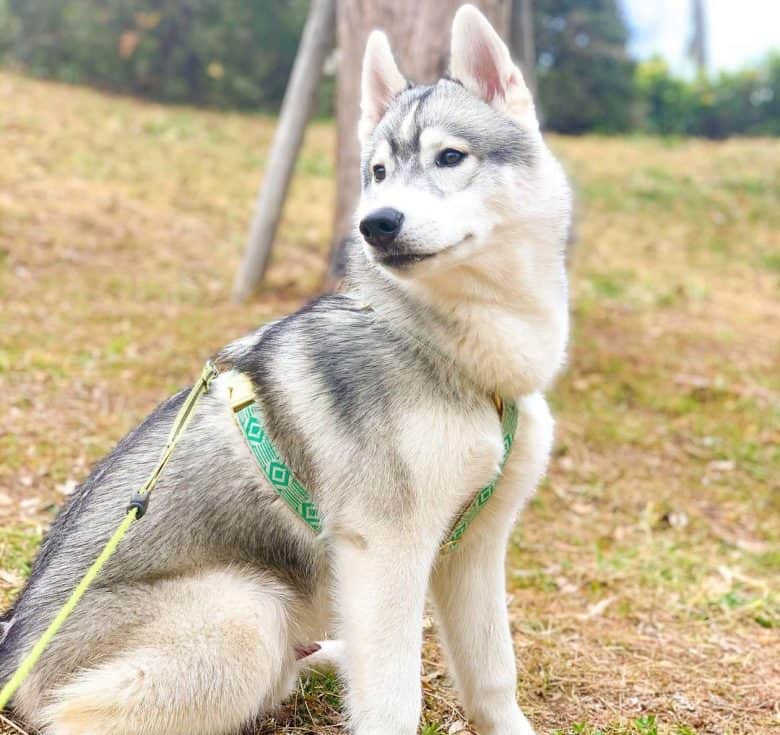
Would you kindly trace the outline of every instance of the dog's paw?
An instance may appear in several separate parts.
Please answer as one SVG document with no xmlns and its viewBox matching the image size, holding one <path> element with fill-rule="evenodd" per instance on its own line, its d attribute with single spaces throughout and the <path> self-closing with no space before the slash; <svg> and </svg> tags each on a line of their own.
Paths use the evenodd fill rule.
<svg viewBox="0 0 780 735">
<path fill-rule="evenodd" d="M 516 708 L 500 716 L 492 718 L 492 724 L 484 725 L 478 729 L 482 735 L 537 735 L 531 724 L 519 708 Z"/>
</svg>

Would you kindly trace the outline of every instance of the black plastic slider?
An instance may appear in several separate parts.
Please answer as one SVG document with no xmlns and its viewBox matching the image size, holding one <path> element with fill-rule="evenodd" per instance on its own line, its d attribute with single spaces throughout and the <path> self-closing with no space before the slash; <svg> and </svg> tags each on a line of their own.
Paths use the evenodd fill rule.
<svg viewBox="0 0 780 735">
<path fill-rule="evenodd" d="M 132 496 L 127 508 L 127 512 L 130 512 L 134 507 L 136 510 L 136 520 L 142 518 L 146 512 L 150 497 L 149 493 L 144 494 L 136 493 Z"/>
</svg>

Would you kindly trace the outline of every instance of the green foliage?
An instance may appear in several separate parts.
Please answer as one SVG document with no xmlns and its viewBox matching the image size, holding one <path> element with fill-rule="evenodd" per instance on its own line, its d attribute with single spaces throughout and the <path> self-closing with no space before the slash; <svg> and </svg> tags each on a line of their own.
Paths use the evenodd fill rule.
<svg viewBox="0 0 780 735">
<path fill-rule="evenodd" d="M 590 130 L 617 132 L 629 129 L 632 125 L 634 90 L 634 63 L 627 55 L 628 30 L 616 0 L 538 0 L 534 3 L 539 95 L 545 126 L 549 129 L 567 133 L 580 133 Z"/>
<path fill-rule="evenodd" d="M 759 135 L 780 135 L 780 54 L 772 54 L 759 66 L 734 73 L 723 73 L 711 80 L 703 77 L 688 81 L 673 76 L 665 62 L 657 57 L 639 65 L 636 74 L 636 86 L 640 99 L 642 125 L 648 132 L 666 135 L 692 135 L 713 138 L 720 138 L 736 134 Z"/>
<path fill-rule="evenodd" d="M 70 82 L 82 82 L 168 101 L 221 106 L 268 107 L 279 104 L 293 62 L 308 3 L 304 0 L 273 0 L 260 3 L 229 0 L 37 0 L 0 0 L 0 52 L 5 38 L 6 50 L 12 59 L 33 74 Z"/>
<path fill-rule="evenodd" d="M 576 134 L 590 131 L 614 133 L 633 129 L 660 135 L 688 135 L 722 139 L 730 135 L 780 135 L 780 54 L 771 55 L 759 66 L 732 73 L 723 73 L 712 79 L 701 77 L 691 81 L 674 76 L 662 59 L 656 58 L 637 65 L 629 57 L 626 49 L 629 33 L 617 0 L 535 0 L 534 16 L 539 100 L 545 127 L 551 130 Z"/>
<path fill-rule="evenodd" d="M 626 724 L 609 726 L 604 730 L 585 722 L 574 723 L 567 729 L 558 729 L 553 731 L 552 735 L 658 735 L 658 723 L 655 715 L 647 715 L 638 718 Z M 696 735 L 696 731 L 685 725 L 676 725 L 674 731 L 675 735 Z"/>
<path fill-rule="evenodd" d="M 604 735 L 603 731 L 583 722 L 574 723 L 568 730 L 556 729 L 551 735 Z"/>
<path fill-rule="evenodd" d="M 649 715 L 638 718 L 634 721 L 634 725 L 637 735 L 658 735 L 658 731 L 656 719 L 655 715 Z"/>
<path fill-rule="evenodd" d="M 14 38 L 18 32 L 17 27 L 17 20 L 15 16 L 11 11 L 8 0 L 0 0 L 0 57 L 2 57 L 9 49 Z"/>
<path fill-rule="evenodd" d="M 281 102 L 308 7 L 308 0 L 91 0 L 0 0 L 0 56 L 34 75 L 70 82 L 88 84 L 159 100 L 222 107 L 276 109 Z M 741 71 L 688 80 L 674 76 L 663 59 L 656 58 L 637 64 L 627 54 L 629 32 L 617 0 L 535 0 L 534 16 L 540 110 L 546 129 L 574 134 L 592 131 L 610 133 L 632 130 L 668 136 L 780 135 L 780 54 L 770 55 L 761 65 Z M 322 83 L 314 114 L 322 116 L 332 112 L 333 80 L 328 78 Z"/>
</svg>

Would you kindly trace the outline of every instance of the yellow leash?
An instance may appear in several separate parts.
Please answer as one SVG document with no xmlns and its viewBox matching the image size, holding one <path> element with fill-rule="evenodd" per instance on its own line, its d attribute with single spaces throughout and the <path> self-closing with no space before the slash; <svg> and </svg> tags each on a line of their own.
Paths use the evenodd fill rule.
<svg viewBox="0 0 780 735">
<path fill-rule="evenodd" d="M 132 524 L 144 515 L 151 494 L 163 470 L 169 461 L 180 438 L 194 413 L 194 409 L 202 395 L 207 392 L 211 382 L 218 374 L 218 370 L 212 361 L 208 360 L 198 381 L 191 390 L 176 416 L 164 449 L 156 466 L 143 486 L 132 497 L 123 520 L 63 606 L 0 692 L 0 711 L 2 711 L 32 670 L 40 657 L 116 549 Z"/>
</svg>

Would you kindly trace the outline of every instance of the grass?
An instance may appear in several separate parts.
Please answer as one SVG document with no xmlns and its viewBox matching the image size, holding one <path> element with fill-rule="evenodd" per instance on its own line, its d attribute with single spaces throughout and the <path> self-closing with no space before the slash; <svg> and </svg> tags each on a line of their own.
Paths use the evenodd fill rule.
<svg viewBox="0 0 780 735">
<path fill-rule="evenodd" d="M 558 420 L 558 440 L 550 474 L 514 534 L 507 571 L 519 670 L 518 696 L 526 713 L 545 735 L 761 735 L 780 727 L 780 491 L 780 270 L 780 142 L 773 140 L 711 142 L 586 138 L 552 140 L 571 173 L 578 192 L 577 240 L 571 264 L 574 327 L 569 368 L 550 394 Z M 191 380 L 211 351 L 275 315 L 292 310 L 316 291 L 324 268 L 333 204 L 333 126 L 318 122 L 310 128 L 285 213 L 266 289 L 253 303 L 238 308 L 227 300 L 274 124 L 264 117 L 163 107 L 0 73 L 0 300 L 0 603 L 9 601 L 22 582 L 41 534 L 72 484 L 163 397 Z M 256 733 L 343 733 L 339 684 L 331 676 L 307 680 L 274 719 L 257 725 Z M 432 629 L 425 632 L 423 733 L 451 733 L 465 726 L 444 672 Z"/>
</svg>

